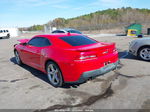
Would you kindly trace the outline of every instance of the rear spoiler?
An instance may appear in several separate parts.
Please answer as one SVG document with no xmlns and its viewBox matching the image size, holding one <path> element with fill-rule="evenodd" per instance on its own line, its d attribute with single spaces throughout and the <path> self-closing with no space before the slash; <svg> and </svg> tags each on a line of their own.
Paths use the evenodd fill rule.
<svg viewBox="0 0 150 112">
<path fill-rule="evenodd" d="M 101 49 L 110 48 L 114 48 L 115 47 L 115 43 L 109 43 L 105 44 L 107 43 L 103 43 L 99 46 L 91 46 L 87 47 L 89 46 L 81 48 L 77 48 L 76 51 L 80 51 L 80 52 L 84 51 L 88 51 L 97 49 Z"/>
<path fill-rule="evenodd" d="M 16 40 L 19 41 L 21 43 L 25 43 L 29 41 L 31 39 L 18 39 L 20 40 Z"/>
<path fill-rule="evenodd" d="M 106 43 L 100 42 L 102 43 L 97 43 L 92 45 L 88 45 L 81 47 L 81 46 L 74 48 L 69 48 L 68 50 L 76 51 L 83 52 L 90 51 L 91 50 L 102 49 L 115 48 L 115 43 Z"/>
</svg>

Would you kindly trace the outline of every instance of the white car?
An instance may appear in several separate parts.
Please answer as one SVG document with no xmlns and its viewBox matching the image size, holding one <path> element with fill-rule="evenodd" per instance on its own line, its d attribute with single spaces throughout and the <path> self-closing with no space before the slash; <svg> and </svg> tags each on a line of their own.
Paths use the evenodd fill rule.
<svg viewBox="0 0 150 112">
<path fill-rule="evenodd" d="M 0 38 L 10 38 L 10 34 L 8 30 L 0 30 Z"/>
</svg>

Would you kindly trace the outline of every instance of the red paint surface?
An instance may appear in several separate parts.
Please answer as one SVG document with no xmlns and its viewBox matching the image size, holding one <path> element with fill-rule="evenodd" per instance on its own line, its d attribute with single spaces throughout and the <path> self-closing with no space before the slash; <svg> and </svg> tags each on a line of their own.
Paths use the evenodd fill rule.
<svg viewBox="0 0 150 112">
<path fill-rule="evenodd" d="M 50 60 L 52 60 L 57 63 L 60 68 L 62 72 L 65 83 L 67 81 L 71 82 L 72 81 L 77 81 L 83 73 L 89 71 L 93 70 L 98 69 L 105 66 L 104 63 L 107 62 L 113 63 L 117 61 L 118 61 L 118 53 L 115 49 L 115 44 L 113 43 L 109 43 L 99 42 L 95 44 L 86 45 L 80 46 L 72 46 L 69 44 L 58 38 L 65 36 L 69 36 L 80 35 L 78 34 L 69 34 L 71 35 L 65 34 L 56 34 L 52 35 L 39 35 L 34 37 L 43 37 L 49 39 L 49 40 L 52 44 L 51 46 L 45 47 L 36 47 L 28 45 L 23 45 L 21 43 L 29 42 L 29 39 L 22 39 L 18 41 L 22 42 L 14 47 L 19 52 L 20 56 L 20 57 L 23 63 L 33 67 L 37 69 L 46 73 L 45 66 L 46 62 Z M 84 59 L 79 59 L 83 56 L 84 57 L 93 56 L 97 56 L 95 57 L 91 57 Z"/>
</svg>

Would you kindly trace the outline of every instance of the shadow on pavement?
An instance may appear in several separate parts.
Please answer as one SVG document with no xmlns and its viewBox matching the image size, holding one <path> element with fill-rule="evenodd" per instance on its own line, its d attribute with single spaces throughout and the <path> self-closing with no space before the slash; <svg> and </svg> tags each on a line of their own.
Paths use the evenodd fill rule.
<svg viewBox="0 0 150 112">
<path fill-rule="evenodd" d="M 23 64 L 22 66 L 19 66 L 26 70 L 30 72 L 31 74 L 40 79 L 44 81 L 49 84 L 50 84 L 46 74 L 45 74 L 42 72 L 27 65 Z M 143 60 L 139 60 L 136 56 L 134 56 L 126 51 L 123 51 L 119 52 L 119 58 L 122 59 L 129 59 L 141 61 Z M 72 88 L 78 88 L 81 84 L 67 83 L 63 85 L 65 86 L 61 87 L 67 89 Z M 12 63 L 17 64 L 15 58 L 16 57 L 12 57 L 10 60 Z"/>
<path fill-rule="evenodd" d="M 131 54 L 127 51 L 123 51 L 119 52 L 119 58 L 122 59 L 128 59 L 140 61 L 146 62 L 150 62 L 149 61 L 145 61 L 138 58 L 138 57 Z"/>
<path fill-rule="evenodd" d="M 119 58 L 122 59 L 127 59 L 140 60 L 139 58 L 131 54 L 127 51 L 122 51 L 120 52 L 119 53 Z"/>
<path fill-rule="evenodd" d="M 46 74 L 44 73 L 27 65 L 24 64 L 19 67 L 22 67 L 24 69 L 30 72 L 31 74 L 38 78 L 46 82 L 46 83 L 50 84 Z M 79 84 L 71 84 L 71 83 L 67 83 L 67 84 L 65 84 L 62 88 L 66 88 L 67 89 L 67 88 L 77 88 L 79 86 Z M 17 64 L 16 60 L 15 60 L 15 57 L 13 57 L 10 59 L 10 61 L 15 64 Z M 19 66 L 19 65 L 18 66 Z"/>
</svg>

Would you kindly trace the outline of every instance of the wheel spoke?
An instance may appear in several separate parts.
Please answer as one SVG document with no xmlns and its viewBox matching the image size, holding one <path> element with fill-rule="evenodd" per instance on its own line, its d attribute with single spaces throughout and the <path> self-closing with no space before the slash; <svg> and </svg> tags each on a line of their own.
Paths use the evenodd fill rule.
<svg viewBox="0 0 150 112">
<path fill-rule="evenodd" d="M 59 79 L 57 74 L 55 74 L 54 77 L 57 83 L 59 82 Z"/>
<path fill-rule="evenodd" d="M 55 77 L 53 73 L 52 77 L 52 81 L 55 85 Z"/>
<path fill-rule="evenodd" d="M 54 72 L 56 75 L 58 72 L 57 68 Z"/>
<path fill-rule="evenodd" d="M 150 49 L 149 50 L 148 48 L 144 50 L 148 53 L 150 52 Z"/>
<path fill-rule="evenodd" d="M 141 54 L 144 56 L 142 57 L 146 57 L 146 54 L 145 53 Z"/>
<path fill-rule="evenodd" d="M 50 75 L 54 73 L 48 70 L 48 74 Z"/>
<path fill-rule="evenodd" d="M 50 67 L 52 71 L 55 71 L 54 67 L 51 63 Z"/>
<path fill-rule="evenodd" d="M 49 72 L 48 76 L 50 81 L 53 83 L 54 83 L 54 77 L 53 73 Z"/>
</svg>

